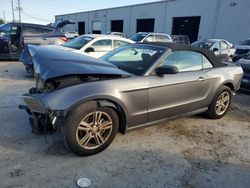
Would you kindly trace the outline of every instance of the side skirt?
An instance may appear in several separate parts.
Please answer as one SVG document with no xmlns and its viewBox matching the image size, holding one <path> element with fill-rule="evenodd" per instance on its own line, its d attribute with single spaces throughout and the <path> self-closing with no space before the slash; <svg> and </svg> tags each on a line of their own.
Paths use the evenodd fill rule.
<svg viewBox="0 0 250 188">
<path fill-rule="evenodd" d="M 209 109 L 208 108 L 209 107 L 204 108 L 190 112 L 188 113 L 175 116 L 174 116 L 167 118 L 155 121 L 144 124 L 139 125 L 131 127 L 129 127 L 125 130 L 127 131 L 131 131 L 137 129 L 148 127 L 158 124 L 172 120 L 174 120 L 180 118 L 188 117 L 198 114 L 205 112 Z"/>
</svg>

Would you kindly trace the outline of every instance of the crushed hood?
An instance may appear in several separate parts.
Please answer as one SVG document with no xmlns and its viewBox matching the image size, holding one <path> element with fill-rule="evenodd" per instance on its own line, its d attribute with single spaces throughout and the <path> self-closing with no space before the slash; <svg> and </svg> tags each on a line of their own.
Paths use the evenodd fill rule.
<svg viewBox="0 0 250 188">
<path fill-rule="evenodd" d="M 41 81 L 45 83 L 49 79 L 69 75 L 119 75 L 123 77 L 131 76 L 131 74 L 122 70 L 117 68 L 116 66 L 106 62 L 97 59 L 82 55 L 71 52 L 64 51 L 54 48 L 44 46 L 40 46 L 28 45 L 24 50 L 19 60 L 25 64 L 34 65 L 34 74 L 40 77 Z"/>
</svg>

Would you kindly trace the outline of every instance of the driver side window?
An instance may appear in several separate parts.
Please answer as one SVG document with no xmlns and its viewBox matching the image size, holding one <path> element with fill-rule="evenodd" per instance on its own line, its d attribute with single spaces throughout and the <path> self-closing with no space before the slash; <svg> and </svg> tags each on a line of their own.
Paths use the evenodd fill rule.
<svg viewBox="0 0 250 188">
<path fill-rule="evenodd" d="M 179 72 L 183 72 L 196 71 L 202 70 L 202 56 L 200 53 L 189 51 L 176 51 L 167 56 L 163 61 L 163 64 L 162 62 L 161 66 L 165 65 L 169 65 L 177 67 Z"/>
<path fill-rule="evenodd" d="M 154 35 L 150 35 L 144 39 L 144 42 L 154 42 Z"/>
<path fill-rule="evenodd" d="M 95 42 L 90 46 L 94 49 L 95 52 L 104 52 L 111 51 L 112 49 L 112 40 L 100 40 Z"/>
</svg>

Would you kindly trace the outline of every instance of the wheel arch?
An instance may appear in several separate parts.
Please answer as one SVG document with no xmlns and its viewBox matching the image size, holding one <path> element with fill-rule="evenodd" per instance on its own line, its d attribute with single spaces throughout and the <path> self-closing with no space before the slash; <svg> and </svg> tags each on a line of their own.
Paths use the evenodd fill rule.
<svg viewBox="0 0 250 188">
<path fill-rule="evenodd" d="M 107 97 L 101 98 L 92 98 L 92 97 L 87 99 L 79 101 L 70 108 L 70 110 L 72 110 L 78 106 L 87 103 L 92 102 L 96 102 L 96 104 L 97 106 L 108 107 L 112 108 L 117 114 L 119 118 L 119 132 L 123 134 L 125 134 L 127 126 L 128 113 L 126 108 L 125 105 L 120 100 L 112 98 Z"/>
<path fill-rule="evenodd" d="M 97 102 L 98 106 L 107 107 L 109 107 L 113 109 L 117 114 L 119 118 L 119 132 L 123 134 L 125 134 L 126 130 L 126 126 L 127 122 L 126 115 L 122 107 L 117 103 L 113 101 L 104 99 L 96 99 L 98 100 L 94 100 Z"/>
<path fill-rule="evenodd" d="M 227 81 L 223 83 L 223 85 L 229 87 L 232 92 L 234 93 L 235 92 L 235 88 L 234 84 L 230 81 Z"/>
</svg>

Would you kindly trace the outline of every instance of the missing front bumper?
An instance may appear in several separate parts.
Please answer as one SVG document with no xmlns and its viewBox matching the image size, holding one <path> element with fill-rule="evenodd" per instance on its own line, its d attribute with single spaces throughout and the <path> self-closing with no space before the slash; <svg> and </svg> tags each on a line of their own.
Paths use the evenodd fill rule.
<svg viewBox="0 0 250 188">
<path fill-rule="evenodd" d="M 29 120 L 32 130 L 33 133 L 38 134 L 43 134 L 52 133 L 56 131 L 57 127 L 61 125 L 64 118 L 67 114 L 67 110 L 49 110 L 49 107 L 46 107 L 46 106 L 43 101 L 42 101 L 37 97 L 35 95 L 27 94 L 26 94 L 22 96 L 22 97 L 24 101 L 27 105 L 19 105 L 19 109 L 24 109 L 29 115 Z"/>
<path fill-rule="evenodd" d="M 56 122 L 54 122 L 54 125 L 51 123 L 49 114 L 43 114 L 35 112 L 32 112 L 30 108 L 27 106 L 23 105 L 19 105 L 19 109 L 24 109 L 29 115 L 29 120 L 32 132 L 33 133 L 38 135 L 42 134 L 46 134 L 55 132 L 56 130 Z"/>
</svg>

